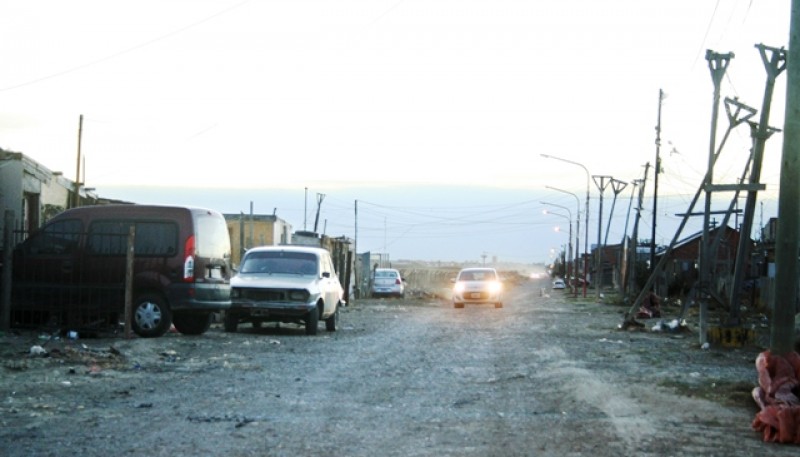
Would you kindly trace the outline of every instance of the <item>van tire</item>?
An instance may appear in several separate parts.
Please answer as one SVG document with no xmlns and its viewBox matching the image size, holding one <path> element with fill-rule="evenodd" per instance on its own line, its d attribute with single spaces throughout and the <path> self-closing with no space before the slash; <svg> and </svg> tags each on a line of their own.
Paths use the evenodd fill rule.
<svg viewBox="0 0 800 457">
<path fill-rule="evenodd" d="M 182 312 L 180 313 L 176 313 L 173 317 L 173 324 L 180 333 L 187 335 L 200 335 L 206 332 L 210 328 L 211 320 L 211 314 L 206 312 L 198 313 Z"/>
<path fill-rule="evenodd" d="M 161 295 L 152 293 L 147 293 L 138 296 L 134 302 L 133 307 L 131 324 L 134 332 L 139 336 L 144 338 L 159 337 L 163 335 L 168 331 L 172 324 L 172 318 L 171 313 L 166 301 Z"/>
</svg>

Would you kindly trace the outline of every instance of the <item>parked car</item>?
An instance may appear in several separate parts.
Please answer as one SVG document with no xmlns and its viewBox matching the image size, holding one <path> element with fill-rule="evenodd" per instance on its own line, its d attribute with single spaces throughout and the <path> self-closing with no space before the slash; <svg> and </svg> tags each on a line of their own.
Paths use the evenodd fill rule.
<svg viewBox="0 0 800 457">
<path fill-rule="evenodd" d="M 159 337 L 173 326 L 183 334 L 201 334 L 209 329 L 212 313 L 227 309 L 230 304 L 230 240 L 224 217 L 220 213 L 207 209 L 170 206 L 136 205 L 101 205 L 73 208 L 60 213 L 15 248 L 13 255 L 12 322 L 20 326 L 50 324 L 73 330 L 106 324 L 117 327 L 124 316 L 127 246 L 130 227 L 134 228 L 132 283 L 132 330 L 141 337 Z"/>
<path fill-rule="evenodd" d="M 373 272 L 371 291 L 372 298 L 384 296 L 404 297 L 405 293 L 405 282 L 400 273 L 397 269 L 385 268 L 376 268 Z"/>
<path fill-rule="evenodd" d="M 454 280 L 455 284 L 453 290 L 452 300 L 455 308 L 463 308 L 466 303 L 475 304 L 485 304 L 492 303 L 497 308 L 503 308 L 502 295 L 502 284 L 498 275 L 494 268 L 465 268 L 460 271 Z"/>
<path fill-rule="evenodd" d="M 564 280 L 560 278 L 557 278 L 553 280 L 552 285 L 552 289 L 565 289 L 566 285 Z"/>
<path fill-rule="evenodd" d="M 305 334 L 316 335 L 320 319 L 325 322 L 326 331 L 336 331 L 339 317 L 339 308 L 344 305 L 344 292 L 334 268 L 330 253 L 322 248 L 299 246 L 265 246 L 248 250 L 242 260 L 240 269 L 231 280 L 231 293 L 232 303 L 224 318 L 224 327 L 226 332 L 235 332 L 240 323 L 249 322 L 256 328 L 264 322 L 281 322 L 305 324 Z"/>
</svg>

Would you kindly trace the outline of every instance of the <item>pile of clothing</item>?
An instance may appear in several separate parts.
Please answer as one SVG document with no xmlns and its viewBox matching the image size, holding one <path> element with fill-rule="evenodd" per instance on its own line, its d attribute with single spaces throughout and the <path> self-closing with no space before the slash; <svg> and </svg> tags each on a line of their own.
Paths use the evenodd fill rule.
<svg viewBox="0 0 800 457">
<path fill-rule="evenodd" d="M 764 441 L 772 442 L 800 444 L 800 378 L 800 355 L 796 352 L 792 352 L 784 356 L 775 355 L 766 350 L 756 358 L 756 366 L 758 373 L 759 386 L 753 390 L 753 397 L 760 409 L 751 425 L 754 429 L 762 433 Z"/>
</svg>

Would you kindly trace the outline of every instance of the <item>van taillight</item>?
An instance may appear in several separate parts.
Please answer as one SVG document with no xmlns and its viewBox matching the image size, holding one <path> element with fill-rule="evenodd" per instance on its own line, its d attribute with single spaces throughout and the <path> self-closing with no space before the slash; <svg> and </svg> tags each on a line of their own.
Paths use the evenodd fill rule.
<svg viewBox="0 0 800 457">
<path fill-rule="evenodd" d="M 186 239 L 184 250 L 184 267 L 183 278 L 184 282 L 194 282 L 194 267 L 195 245 L 195 239 L 194 234 Z"/>
</svg>

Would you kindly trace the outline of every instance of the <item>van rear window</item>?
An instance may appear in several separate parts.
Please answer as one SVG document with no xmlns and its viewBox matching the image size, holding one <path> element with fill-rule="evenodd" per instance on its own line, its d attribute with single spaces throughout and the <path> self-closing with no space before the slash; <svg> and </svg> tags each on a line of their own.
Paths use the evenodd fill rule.
<svg viewBox="0 0 800 457">
<path fill-rule="evenodd" d="M 171 222 L 153 221 L 136 221 L 135 225 L 136 229 L 135 233 L 134 254 L 138 256 L 174 256 L 178 251 L 178 230 L 177 225 Z M 89 253 L 95 255 L 102 255 L 121 256 L 126 254 L 127 238 L 131 221 L 96 221 L 90 226 L 87 244 Z"/>
<path fill-rule="evenodd" d="M 196 235 L 195 246 L 196 254 L 201 257 L 214 258 L 221 259 L 229 257 L 231 249 L 228 229 L 224 218 L 218 215 L 207 213 L 194 212 L 194 216 Z"/>
</svg>

